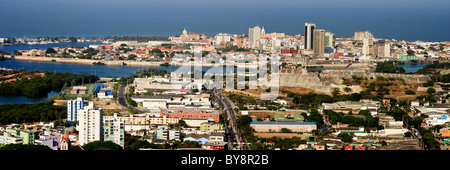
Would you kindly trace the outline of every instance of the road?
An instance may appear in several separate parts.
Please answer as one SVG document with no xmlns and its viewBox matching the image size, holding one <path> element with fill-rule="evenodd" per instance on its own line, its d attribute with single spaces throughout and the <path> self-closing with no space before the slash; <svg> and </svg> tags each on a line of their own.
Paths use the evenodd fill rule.
<svg viewBox="0 0 450 170">
<path fill-rule="evenodd" d="M 126 85 L 120 84 L 118 86 L 118 90 L 117 94 L 118 100 L 117 100 L 119 105 L 121 105 L 128 108 L 129 107 L 127 103 L 126 104 L 125 89 Z"/>
<path fill-rule="evenodd" d="M 126 92 L 126 85 L 120 84 L 119 83 L 118 88 L 117 95 L 118 99 L 117 101 L 119 105 L 126 107 L 129 109 L 131 109 L 138 112 L 139 113 L 145 113 L 144 111 L 137 109 L 129 105 L 128 104 L 126 101 L 125 90 Z"/>
<path fill-rule="evenodd" d="M 232 106 L 231 101 L 229 101 L 226 97 L 222 95 L 221 91 L 215 88 L 209 91 L 212 97 L 216 99 L 218 104 L 222 111 L 224 119 L 225 119 L 225 127 L 227 127 L 226 136 L 228 143 L 232 144 L 236 143 L 238 147 L 239 150 L 248 150 L 248 146 L 243 144 L 246 143 L 244 138 L 242 138 L 240 129 L 236 125 L 236 114 Z M 232 129 L 228 130 L 228 126 L 232 127 L 230 128 Z"/>
</svg>

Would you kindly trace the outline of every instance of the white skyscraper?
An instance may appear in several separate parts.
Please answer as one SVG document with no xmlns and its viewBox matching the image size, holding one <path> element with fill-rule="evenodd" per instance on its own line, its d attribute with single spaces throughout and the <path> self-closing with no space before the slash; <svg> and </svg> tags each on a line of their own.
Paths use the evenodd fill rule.
<svg viewBox="0 0 450 170">
<path fill-rule="evenodd" d="M 78 97 L 77 100 L 69 100 L 67 103 L 67 121 L 69 122 L 73 122 L 78 121 L 79 115 L 80 110 L 88 103 L 84 101 L 83 101 L 81 97 Z"/>
<path fill-rule="evenodd" d="M 316 24 L 310 23 L 305 23 L 305 49 L 313 49 L 313 32 L 316 26 L 314 25 Z"/>
<path fill-rule="evenodd" d="M 124 147 L 125 126 L 125 122 L 117 117 L 117 114 L 114 114 L 114 116 L 104 116 L 103 123 L 103 133 L 104 141 L 111 141 L 123 147 Z"/>
<path fill-rule="evenodd" d="M 249 44 L 250 48 L 256 49 L 260 48 L 261 32 L 261 28 L 258 26 L 256 26 L 252 28 L 249 28 Z"/>
<path fill-rule="evenodd" d="M 81 111 L 80 109 L 79 118 L 79 123 L 77 127 L 77 129 L 79 132 L 79 144 L 82 145 L 95 141 L 103 141 L 103 109 L 101 108 L 95 108 L 93 102 L 89 102 L 89 105 L 84 107 Z"/>
</svg>

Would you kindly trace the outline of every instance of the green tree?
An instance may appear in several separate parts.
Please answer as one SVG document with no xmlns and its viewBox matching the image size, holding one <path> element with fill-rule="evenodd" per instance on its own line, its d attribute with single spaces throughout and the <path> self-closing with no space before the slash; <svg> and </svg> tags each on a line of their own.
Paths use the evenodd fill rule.
<svg viewBox="0 0 450 170">
<path fill-rule="evenodd" d="M 72 42 L 77 42 L 77 38 L 73 37 L 69 37 L 69 40 Z"/>
<path fill-rule="evenodd" d="M 82 146 L 84 150 L 123 150 L 121 146 L 111 141 L 94 141 L 89 143 L 88 143 Z"/>
<path fill-rule="evenodd" d="M 290 129 L 286 128 L 281 128 L 280 131 L 282 133 L 291 133 L 292 131 Z"/>
<path fill-rule="evenodd" d="M 353 141 L 351 136 L 347 133 L 340 133 L 337 137 L 341 139 L 342 142 L 351 143 Z"/>
<path fill-rule="evenodd" d="M 433 88 L 428 88 L 427 90 L 427 94 L 430 95 L 434 94 L 435 92 L 436 94 L 436 90 Z"/>
<path fill-rule="evenodd" d="M 346 93 L 351 93 L 353 90 L 349 87 L 345 87 L 344 90 Z"/>
<path fill-rule="evenodd" d="M 0 150 L 28 150 L 26 151 L 35 150 L 53 150 L 47 146 L 43 145 L 39 145 L 23 144 L 8 144 L 0 148 Z"/>
<path fill-rule="evenodd" d="M 48 54 L 53 53 L 57 53 L 57 51 L 52 48 L 46 48 L 48 49 L 44 52 Z"/>
</svg>

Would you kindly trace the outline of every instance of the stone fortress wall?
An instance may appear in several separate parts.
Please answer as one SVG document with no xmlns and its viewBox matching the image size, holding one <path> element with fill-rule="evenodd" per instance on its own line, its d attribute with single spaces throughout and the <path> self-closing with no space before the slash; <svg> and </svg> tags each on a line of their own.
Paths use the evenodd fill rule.
<svg viewBox="0 0 450 170">
<path fill-rule="evenodd" d="M 342 78 L 352 78 L 353 75 L 369 79 L 371 78 L 376 79 L 377 76 L 381 76 L 385 78 L 400 78 L 409 83 L 424 83 L 431 79 L 427 76 L 423 75 L 405 74 L 383 73 L 378 73 L 372 72 L 368 69 L 341 70 L 324 70 L 320 72 L 309 72 L 304 68 L 300 67 L 298 68 L 286 68 L 280 69 L 280 86 L 293 87 L 299 87 L 311 89 L 317 92 L 325 93 L 330 94 L 335 88 L 339 88 L 341 92 L 344 92 L 343 88 L 347 87 L 351 88 L 353 93 L 357 93 L 363 90 L 363 87 L 359 86 L 347 86 L 342 84 Z"/>
</svg>

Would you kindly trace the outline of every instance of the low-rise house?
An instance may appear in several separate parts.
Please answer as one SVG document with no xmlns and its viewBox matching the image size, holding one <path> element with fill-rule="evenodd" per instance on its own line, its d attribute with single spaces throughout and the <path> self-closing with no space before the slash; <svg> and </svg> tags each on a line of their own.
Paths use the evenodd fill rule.
<svg viewBox="0 0 450 170">
<path fill-rule="evenodd" d="M 60 150 L 60 148 L 61 136 L 59 135 L 52 134 L 47 131 L 45 131 L 44 134 L 39 136 L 39 139 L 36 139 L 35 142 L 37 144 L 47 146 L 53 150 Z"/>
<path fill-rule="evenodd" d="M 219 142 L 223 142 L 224 140 L 224 132 L 211 132 L 210 135 L 209 140 L 212 142 L 217 142 L 215 141 Z"/>
<path fill-rule="evenodd" d="M 207 122 L 209 123 L 201 123 L 200 126 L 200 131 L 205 132 L 212 132 L 225 130 L 223 128 L 223 125 L 218 123 L 213 123 Z"/>
</svg>

